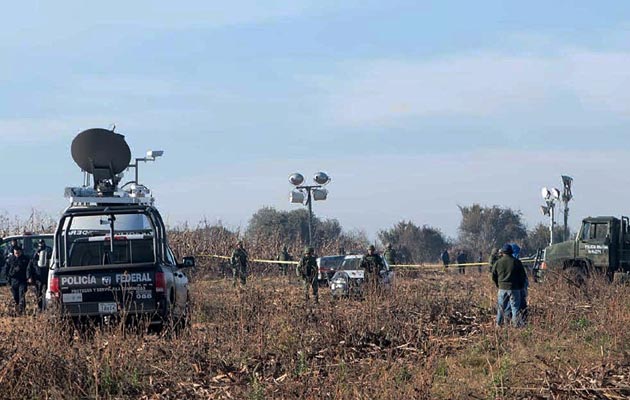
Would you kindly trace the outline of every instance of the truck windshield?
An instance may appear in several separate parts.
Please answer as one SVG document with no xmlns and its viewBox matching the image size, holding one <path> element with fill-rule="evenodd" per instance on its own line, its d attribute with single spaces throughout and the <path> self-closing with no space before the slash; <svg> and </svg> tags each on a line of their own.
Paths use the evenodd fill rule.
<svg viewBox="0 0 630 400">
<path fill-rule="evenodd" d="M 585 222 L 583 226 L 582 233 L 582 237 L 581 235 L 582 240 L 599 240 L 604 241 L 608 233 L 608 223 L 603 222 L 601 223 L 589 222 Z"/>
</svg>

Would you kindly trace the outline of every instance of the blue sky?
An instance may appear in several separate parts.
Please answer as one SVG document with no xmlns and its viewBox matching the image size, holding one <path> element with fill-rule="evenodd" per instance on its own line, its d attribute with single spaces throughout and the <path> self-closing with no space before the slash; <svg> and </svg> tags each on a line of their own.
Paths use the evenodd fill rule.
<svg viewBox="0 0 630 400">
<path fill-rule="evenodd" d="M 80 183 L 81 175 L 69 156 L 70 141 L 79 130 L 116 124 L 118 132 L 125 134 L 135 154 L 142 155 L 147 148 L 164 148 L 165 158 L 141 170 L 146 184 L 153 188 L 168 222 L 220 220 L 232 227 L 245 226 L 250 215 L 263 204 L 289 210 L 287 174 L 297 170 L 309 175 L 321 169 L 333 176 L 329 200 L 314 207 L 321 216 L 338 218 L 345 227 L 373 233 L 402 219 L 440 227 L 447 235 L 456 236 L 459 219 L 457 204 L 496 204 L 521 210 L 530 227 L 544 220 L 538 211 L 540 186 L 560 185 L 560 174 L 575 176 L 572 225 L 588 214 L 624 214 L 629 196 L 626 162 L 630 155 L 630 3 L 618 1 L 585 2 L 415 1 L 327 1 L 257 2 L 240 0 L 227 3 L 193 1 L 178 5 L 145 1 L 100 3 L 77 1 L 7 3 L 0 18 L 0 134 L 3 145 L 3 180 L 8 183 L 13 177 L 24 184 L 0 193 L 0 210 L 24 215 L 33 207 L 55 214 L 65 206 L 62 187 Z"/>
</svg>

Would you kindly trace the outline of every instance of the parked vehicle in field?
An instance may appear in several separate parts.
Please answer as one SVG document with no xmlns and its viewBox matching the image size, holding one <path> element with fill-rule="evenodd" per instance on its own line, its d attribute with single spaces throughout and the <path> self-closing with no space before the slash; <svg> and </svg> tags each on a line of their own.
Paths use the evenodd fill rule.
<svg viewBox="0 0 630 400">
<path fill-rule="evenodd" d="M 94 177 L 94 187 L 65 188 L 71 204 L 62 214 L 55 234 L 47 294 L 47 307 L 58 309 L 59 315 L 71 317 L 75 323 L 115 318 L 130 321 L 144 320 L 152 326 L 160 328 L 169 323 L 184 326 L 189 316 L 189 300 L 188 280 L 184 270 L 195 265 L 194 257 L 185 257 L 182 264 L 177 262 L 169 244 L 164 223 L 147 188 L 135 182 L 119 187 L 120 173 L 129 166 L 130 152 L 123 136 L 104 129 L 90 129 L 79 134 L 73 141 L 72 154 L 79 167 Z M 86 173 L 86 183 L 90 179 Z"/>
<path fill-rule="evenodd" d="M 322 281 L 328 282 L 343 263 L 345 256 L 343 255 L 334 255 L 330 256 L 324 256 L 317 258 L 318 272 L 318 279 L 321 283 Z"/>
<path fill-rule="evenodd" d="M 347 255 L 340 267 L 330 280 L 330 287 L 333 298 L 347 297 L 356 298 L 362 298 L 364 294 L 365 284 L 364 270 L 360 268 L 360 264 L 363 257 L 362 255 Z M 395 276 L 395 274 L 384 259 L 385 269 L 380 270 L 379 277 L 379 284 L 382 288 L 387 290 L 391 289 Z"/>
<path fill-rule="evenodd" d="M 544 252 L 544 258 L 541 270 L 552 269 L 566 271 L 578 280 L 582 280 L 597 272 L 605 273 L 611 279 L 624 279 L 623 275 L 627 276 L 630 272 L 630 226 L 628 217 L 623 216 L 619 218 L 608 216 L 584 218 L 579 232 L 574 240 L 558 243 L 547 247 Z"/>
<path fill-rule="evenodd" d="M 31 259 L 37 248 L 39 240 L 43 239 L 48 247 L 52 248 L 53 244 L 53 234 L 40 234 L 24 233 L 26 234 L 8 236 L 0 240 L 0 285 L 6 285 L 7 283 L 5 267 L 6 258 L 9 254 L 9 248 L 13 240 L 17 240 L 19 246 L 22 247 L 24 254 Z"/>
</svg>

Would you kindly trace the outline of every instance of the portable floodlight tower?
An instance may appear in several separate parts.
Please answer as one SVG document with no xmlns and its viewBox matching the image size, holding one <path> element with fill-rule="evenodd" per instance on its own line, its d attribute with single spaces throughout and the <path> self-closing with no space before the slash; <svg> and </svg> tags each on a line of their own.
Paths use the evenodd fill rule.
<svg viewBox="0 0 630 400">
<path fill-rule="evenodd" d="M 568 240 L 569 238 L 568 220 L 569 212 L 569 208 L 568 204 L 572 199 L 573 197 L 571 189 L 573 178 L 565 175 L 561 176 L 563 183 L 563 190 L 562 197 L 564 217 L 564 240 Z"/>
<path fill-rule="evenodd" d="M 557 188 L 549 189 L 545 187 L 541 189 L 541 194 L 547 205 L 541 206 L 541 210 L 543 214 L 549 216 L 550 220 L 550 245 L 554 244 L 554 237 L 555 215 L 555 206 L 556 201 L 560 199 L 560 192 Z"/>
<path fill-rule="evenodd" d="M 331 180 L 330 176 L 325 173 L 320 171 L 315 174 L 313 179 L 316 185 L 303 185 L 304 181 L 304 176 L 300 173 L 294 173 L 289 176 L 289 182 L 296 188 L 290 192 L 289 199 L 290 203 L 298 203 L 306 205 L 308 208 L 309 213 L 308 228 L 308 245 L 312 247 L 312 201 L 323 201 L 327 199 L 328 191 L 323 187 L 328 184 Z"/>
</svg>

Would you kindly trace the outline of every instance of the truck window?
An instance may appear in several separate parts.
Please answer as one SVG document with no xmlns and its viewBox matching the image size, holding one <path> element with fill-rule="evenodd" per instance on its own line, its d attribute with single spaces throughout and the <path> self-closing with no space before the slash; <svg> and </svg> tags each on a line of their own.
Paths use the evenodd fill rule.
<svg viewBox="0 0 630 400">
<path fill-rule="evenodd" d="M 73 243 L 70 249 L 68 257 L 68 266 L 87 266 L 96 265 L 150 263 L 155 262 L 152 239 L 143 239 L 141 240 L 122 240 L 114 242 L 114 252 L 111 254 L 109 241 L 96 241 L 78 240 Z"/>
<path fill-rule="evenodd" d="M 608 227 L 608 223 L 601 223 L 585 222 L 582 231 L 582 240 L 599 240 L 603 241 L 605 240 L 609 230 Z"/>
</svg>

